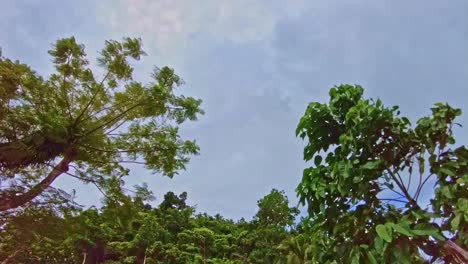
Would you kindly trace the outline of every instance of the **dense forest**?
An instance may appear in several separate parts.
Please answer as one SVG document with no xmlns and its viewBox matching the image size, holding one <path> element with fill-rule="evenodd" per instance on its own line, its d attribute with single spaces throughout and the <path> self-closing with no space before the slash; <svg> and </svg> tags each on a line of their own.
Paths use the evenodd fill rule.
<svg viewBox="0 0 468 264">
<path fill-rule="evenodd" d="M 179 129 L 181 124 L 198 119 L 203 113 L 202 100 L 182 95 L 176 90 L 184 81 L 169 67 L 155 68 L 148 83 L 136 81 L 133 65 L 144 55 L 140 39 L 125 38 L 121 41 L 108 40 L 99 55 L 97 69 L 89 65 L 84 46 L 71 37 L 58 40 L 49 52 L 56 70 L 50 76 L 42 77 L 27 65 L 0 55 L 0 260 L 4 263 L 144 263 L 468 263 L 468 149 L 456 144 L 453 131 L 463 129 L 456 119 L 462 111 L 445 103 L 436 103 L 431 109 L 432 114 L 413 122 L 401 115 L 398 106 L 387 106 L 379 99 L 366 99 L 363 88 L 357 85 L 342 85 L 330 88 L 328 102 L 311 102 L 296 127 L 296 136 L 304 140 L 304 159 L 307 164 L 296 190 L 300 202 L 298 206 L 291 206 L 280 185 L 258 201 L 258 210 L 251 220 L 234 221 L 219 215 L 212 216 L 199 212 L 185 200 L 191 194 L 167 192 L 156 206 L 153 194 L 145 183 L 129 188 L 125 183 L 126 177 L 132 177 L 131 165 L 138 165 L 153 173 L 174 178 L 199 151 L 196 141 L 182 138 Z M 96 201 L 96 206 L 86 208 L 74 202 L 74 195 L 52 186 L 58 177 L 73 177 L 83 183 L 95 186 L 103 195 L 102 201 Z"/>
</svg>

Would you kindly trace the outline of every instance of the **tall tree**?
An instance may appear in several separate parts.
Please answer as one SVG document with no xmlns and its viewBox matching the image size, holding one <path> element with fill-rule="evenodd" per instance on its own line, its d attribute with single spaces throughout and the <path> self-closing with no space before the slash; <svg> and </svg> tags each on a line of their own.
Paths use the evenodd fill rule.
<svg viewBox="0 0 468 264">
<path fill-rule="evenodd" d="M 265 196 L 257 202 L 258 206 L 258 211 L 254 217 L 253 222 L 253 228 L 247 236 L 249 239 L 252 246 L 252 250 L 249 254 L 250 261 L 253 263 L 272 263 L 280 257 L 280 253 L 277 248 L 280 243 L 287 237 L 288 233 L 287 227 L 293 227 L 295 217 L 299 212 L 297 208 L 293 207 L 289 207 L 289 201 L 283 190 L 282 192 L 272 188 L 270 193 Z"/>
<path fill-rule="evenodd" d="M 293 225 L 296 216 L 298 215 L 299 211 L 296 207 L 289 207 L 289 201 L 283 190 L 282 192 L 275 189 L 272 189 L 270 193 L 261 199 L 257 203 L 259 208 L 253 220 L 264 226 L 276 226 L 282 228 Z"/>
<path fill-rule="evenodd" d="M 309 105 L 296 130 L 296 134 L 308 142 L 304 150 L 304 160 L 314 162 L 311 167 L 304 169 L 303 178 L 297 189 L 301 202 L 308 205 L 310 220 L 309 231 L 318 247 L 315 258 L 320 263 L 335 261 L 342 263 L 365 261 L 373 263 L 414 263 L 423 262 L 421 250 L 434 261 L 439 259 L 468 263 L 467 251 L 463 250 L 468 244 L 467 228 L 468 212 L 468 150 L 463 146 L 456 146 L 452 131 L 455 125 L 455 118 L 461 114 L 461 110 L 453 108 L 446 104 L 438 103 L 432 109 L 432 115 L 419 119 L 413 127 L 408 118 L 399 116 L 398 107 L 385 107 L 380 100 L 368 100 L 363 98 L 363 89 L 359 86 L 344 85 L 330 89 L 330 100 L 328 104 L 314 102 Z M 429 209 L 422 201 L 422 196 L 432 197 Z M 429 184 L 434 184 L 434 188 L 424 188 Z"/>
<path fill-rule="evenodd" d="M 199 108 L 201 100 L 174 94 L 174 88 L 183 82 L 169 67 L 154 70 L 151 83 L 144 84 L 135 80 L 130 59 L 139 60 L 145 53 L 142 48 L 140 39 L 124 38 L 121 42 L 113 40 L 106 41 L 97 63 L 103 70 L 102 79 L 89 67 L 84 48 L 72 37 L 57 40 L 50 52 L 56 71 L 47 78 L 41 77 L 28 66 L 17 61 L 13 61 L 0 55 L 0 181 L 9 187 L 0 191 L 0 212 L 24 205 L 40 195 L 61 175 L 67 175 L 95 185 L 104 190 L 108 179 L 121 181 L 121 177 L 129 174 L 128 163 L 142 164 L 154 172 L 160 172 L 171 177 L 184 167 L 191 155 L 198 153 L 198 147 L 194 141 L 182 140 L 178 132 L 178 125 L 187 120 L 195 120 L 203 111 Z"/>
</svg>

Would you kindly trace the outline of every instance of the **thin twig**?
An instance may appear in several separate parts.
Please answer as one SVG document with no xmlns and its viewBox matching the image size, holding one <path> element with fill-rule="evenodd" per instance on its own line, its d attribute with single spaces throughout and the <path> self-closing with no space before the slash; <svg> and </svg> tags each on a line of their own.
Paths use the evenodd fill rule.
<svg viewBox="0 0 468 264">
<path fill-rule="evenodd" d="M 406 199 L 407 197 L 400 193 L 392 189 L 388 188 L 386 188 L 386 189 L 391 191 L 400 196 L 401 196 L 401 197 Z"/>
<path fill-rule="evenodd" d="M 416 208 L 420 208 L 416 201 L 414 200 L 403 185 L 398 180 L 392 172 L 388 169 L 387 170 L 387 171 L 392 178 L 398 186 L 405 196 L 410 203 Z"/>
<path fill-rule="evenodd" d="M 94 101 L 99 93 L 99 87 L 101 87 L 110 74 L 110 70 L 108 70 L 108 71 L 98 86 L 98 89 L 96 90 L 96 94 L 95 92 L 92 97 L 85 107 L 78 116 L 75 120 L 73 127 L 74 127 L 79 123 L 82 116 L 83 116 Z M 105 93 L 108 91 L 109 87 L 108 87 L 104 90 L 104 94 Z"/>
<path fill-rule="evenodd" d="M 137 104 L 136 104 L 120 113 L 119 114 L 108 121 L 87 132 L 85 135 L 86 136 L 87 136 L 102 128 L 106 128 L 105 127 L 110 125 L 111 126 L 117 122 L 118 122 L 120 118 L 121 118 L 126 114 L 137 107 L 141 106 L 141 102 Z"/>
<path fill-rule="evenodd" d="M 417 201 L 422 190 L 424 185 L 429 179 L 433 174 L 434 173 L 432 173 L 428 175 L 424 180 L 418 189 L 415 195 L 415 200 Z"/>
<path fill-rule="evenodd" d="M 407 186 L 406 188 L 409 190 L 410 190 L 412 176 L 412 172 L 409 172 Z M 413 160 L 411 160 L 410 165 L 412 167 L 414 163 L 413 164 Z"/>
<path fill-rule="evenodd" d="M 386 198 L 382 198 L 379 200 L 388 201 L 394 201 L 404 203 L 406 204 L 408 201 L 399 200 L 399 199 Z"/>
</svg>

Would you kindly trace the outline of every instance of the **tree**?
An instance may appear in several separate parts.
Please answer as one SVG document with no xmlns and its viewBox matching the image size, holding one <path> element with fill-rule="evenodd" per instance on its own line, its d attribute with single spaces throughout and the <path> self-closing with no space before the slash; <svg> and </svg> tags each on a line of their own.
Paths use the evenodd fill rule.
<svg viewBox="0 0 468 264">
<path fill-rule="evenodd" d="M 182 193 L 178 196 L 172 192 L 168 191 L 164 196 L 163 202 L 159 205 L 159 208 L 164 211 L 171 209 L 181 210 L 189 207 L 186 205 L 187 193 L 185 192 Z"/>
<path fill-rule="evenodd" d="M 140 39 L 124 38 L 122 42 L 111 40 L 107 41 L 98 59 L 99 66 L 103 67 L 103 76 L 99 81 L 96 73 L 89 68 L 83 46 L 72 37 L 58 40 L 50 51 L 56 71 L 46 79 L 40 76 L 28 66 L 17 61 L 13 61 L 0 55 L 0 181 L 9 187 L 0 191 L 0 211 L 12 209 L 26 204 L 45 192 L 59 176 L 66 175 L 77 178 L 86 183 L 91 183 L 104 190 L 109 179 L 117 180 L 123 186 L 122 177 L 129 174 L 128 164 L 144 164 L 148 169 L 173 177 L 189 160 L 190 155 L 198 154 L 198 147 L 194 141 L 181 140 L 177 126 L 187 120 L 195 120 L 203 111 L 199 108 L 201 100 L 174 94 L 174 88 L 183 82 L 170 68 L 155 69 L 152 75 L 152 82 L 145 84 L 134 80 L 130 59 L 139 60 L 145 53 L 142 49 Z"/>
<path fill-rule="evenodd" d="M 308 232 L 321 247 L 314 259 L 321 263 L 335 261 L 342 263 L 365 261 L 372 263 L 423 263 L 421 251 L 431 257 L 431 262 L 441 259 L 450 262 L 467 263 L 467 252 L 463 250 L 468 244 L 467 228 L 468 212 L 468 150 L 463 146 L 456 146 L 452 131 L 455 124 L 455 118 L 461 114 L 461 110 L 442 103 L 436 103 L 431 116 L 420 118 L 413 127 L 408 118 L 399 116 L 398 107 L 385 107 L 380 100 L 367 100 L 362 97 L 363 89 L 359 86 L 341 85 L 330 90 L 330 100 L 328 104 L 314 102 L 309 105 L 296 130 L 296 134 L 308 142 L 304 150 L 304 160 L 314 162 L 311 167 L 304 169 L 303 178 L 297 189 L 301 204 L 308 204 L 309 220 Z M 421 197 L 430 195 L 429 190 L 434 190 L 429 209 L 423 206 Z M 431 183 L 435 185 L 435 189 L 423 188 Z"/>
<path fill-rule="evenodd" d="M 294 223 L 295 216 L 297 216 L 299 212 L 298 208 L 292 207 L 290 209 L 288 199 L 283 191 L 279 191 L 273 188 L 270 193 L 258 201 L 258 205 L 259 209 L 254 218 L 254 221 L 256 221 L 261 225 L 271 225 L 283 228 L 287 226 L 292 226 Z"/>
<path fill-rule="evenodd" d="M 247 241 L 250 241 L 252 250 L 249 253 L 249 258 L 252 263 L 272 263 L 281 255 L 277 247 L 288 235 L 287 227 L 293 227 L 295 217 L 299 212 L 297 208 L 289 207 L 289 202 L 287 196 L 282 192 L 272 188 L 272 191 L 257 202 L 259 208 L 253 220 L 253 224 L 251 232 L 247 236 Z"/>
</svg>

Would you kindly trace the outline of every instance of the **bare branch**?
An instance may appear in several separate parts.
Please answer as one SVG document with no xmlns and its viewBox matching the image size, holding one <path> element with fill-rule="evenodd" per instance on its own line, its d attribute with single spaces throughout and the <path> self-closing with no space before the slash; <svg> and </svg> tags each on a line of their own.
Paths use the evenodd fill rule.
<svg viewBox="0 0 468 264">
<path fill-rule="evenodd" d="M 379 200 L 386 201 L 393 201 L 403 203 L 405 203 L 406 205 L 407 201 L 399 200 L 400 199 L 386 198 L 382 198 Z"/>
<path fill-rule="evenodd" d="M 67 172 L 68 168 L 68 164 L 73 160 L 76 154 L 73 149 L 71 149 L 66 151 L 64 157 L 52 171 L 39 183 L 33 187 L 28 191 L 20 195 L 14 197 L 10 196 L 0 197 L 0 211 L 4 211 L 15 208 L 21 206 L 34 199 L 50 186 L 62 173 Z"/>
<path fill-rule="evenodd" d="M 420 185 L 419 185 L 417 190 L 415 194 L 415 200 L 417 201 L 423 188 L 423 187 L 428 180 L 430 179 L 433 174 L 434 173 L 432 173 L 428 175 Z"/>
<path fill-rule="evenodd" d="M 417 203 L 408 192 L 408 191 L 403 185 L 401 182 L 399 182 L 397 178 L 392 171 L 389 170 L 391 169 L 387 169 L 387 171 L 391 177 L 395 182 L 402 192 L 411 205 L 413 205 L 415 209 L 416 208 L 420 208 L 418 204 Z"/>
<path fill-rule="evenodd" d="M 82 117 L 86 112 L 91 105 L 92 104 L 93 104 L 99 93 L 99 89 L 96 90 L 98 91 L 96 91 L 88 102 L 84 109 L 83 109 L 75 120 L 73 127 L 75 127 L 80 121 L 80 120 Z M 99 84 L 98 87 L 101 87 L 110 74 L 110 72 L 109 70 Z M 104 90 L 104 94 L 105 93 L 108 91 L 109 87 L 108 87 Z"/>
<path fill-rule="evenodd" d="M 141 106 L 141 102 L 140 102 L 123 111 L 116 116 L 112 118 L 108 121 L 87 132 L 85 135 L 86 136 L 91 134 L 100 129 L 110 125 L 111 126 L 117 122 L 118 122 L 120 118 L 121 118 L 126 114 L 137 107 Z"/>
</svg>

